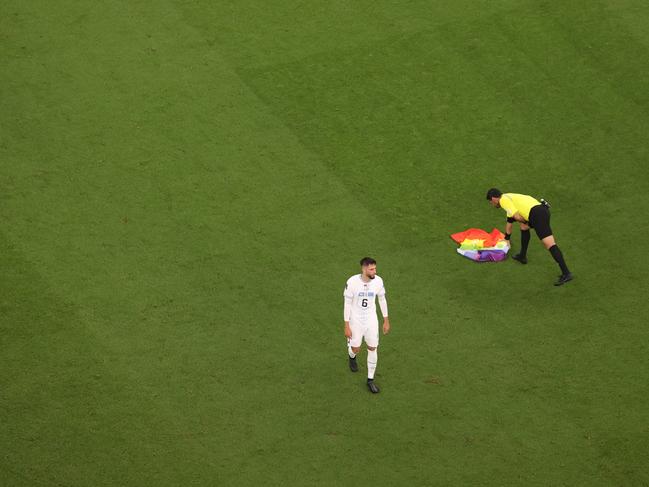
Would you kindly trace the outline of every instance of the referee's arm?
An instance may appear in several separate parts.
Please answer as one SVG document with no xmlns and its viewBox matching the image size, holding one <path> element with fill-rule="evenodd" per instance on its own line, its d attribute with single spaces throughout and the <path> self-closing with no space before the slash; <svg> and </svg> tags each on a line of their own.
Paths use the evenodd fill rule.
<svg viewBox="0 0 649 487">
<path fill-rule="evenodd" d="M 505 240 L 510 241 L 512 231 L 513 227 L 513 223 L 514 219 L 512 218 L 507 218 L 507 220 L 505 230 Z"/>
</svg>

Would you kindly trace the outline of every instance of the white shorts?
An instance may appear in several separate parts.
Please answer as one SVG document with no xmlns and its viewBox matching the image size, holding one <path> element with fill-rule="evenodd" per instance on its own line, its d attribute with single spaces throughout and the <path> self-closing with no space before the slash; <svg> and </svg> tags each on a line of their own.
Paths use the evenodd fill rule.
<svg viewBox="0 0 649 487">
<path fill-rule="evenodd" d="M 379 341 L 379 328 L 377 320 L 372 320 L 366 323 L 350 321 L 350 327 L 352 334 L 352 336 L 349 342 L 351 347 L 357 348 L 361 346 L 363 339 L 364 339 L 367 346 L 372 347 L 378 347 Z"/>
</svg>

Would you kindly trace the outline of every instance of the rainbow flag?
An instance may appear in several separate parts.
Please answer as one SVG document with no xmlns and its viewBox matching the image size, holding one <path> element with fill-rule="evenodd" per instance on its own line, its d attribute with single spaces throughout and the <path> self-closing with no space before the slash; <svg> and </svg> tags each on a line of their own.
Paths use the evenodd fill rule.
<svg viewBox="0 0 649 487">
<path fill-rule="evenodd" d="M 476 262 L 497 262 L 505 259 L 509 250 L 509 242 L 504 239 L 504 234 L 495 228 L 489 233 L 481 229 L 470 228 L 470 229 L 460 232 L 451 235 L 451 238 L 460 245 L 457 251 L 459 254 Z"/>
</svg>

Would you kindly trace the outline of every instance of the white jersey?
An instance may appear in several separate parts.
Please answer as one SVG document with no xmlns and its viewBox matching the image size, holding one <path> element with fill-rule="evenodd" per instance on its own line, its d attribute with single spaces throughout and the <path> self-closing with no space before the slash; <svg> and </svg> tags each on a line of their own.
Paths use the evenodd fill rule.
<svg viewBox="0 0 649 487">
<path fill-rule="evenodd" d="M 368 282 L 364 282 L 360 274 L 352 276 L 348 279 L 345 287 L 344 294 L 345 300 L 347 304 L 351 304 L 351 313 L 349 318 L 349 322 L 362 323 L 378 322 L 376 310 L 376 298 L 384 299 L 385 295 L 385 291 L 382 278 L 377 275 L 373 279 Z"/>
</svg>

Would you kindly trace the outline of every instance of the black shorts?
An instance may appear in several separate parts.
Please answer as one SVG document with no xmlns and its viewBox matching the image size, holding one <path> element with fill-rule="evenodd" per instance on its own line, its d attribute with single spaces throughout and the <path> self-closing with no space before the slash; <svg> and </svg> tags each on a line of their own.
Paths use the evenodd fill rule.
<svg viewBox="0 0 649 487">
<path fill-rule="evenodd" d="M 537 205 L 531 208 L 529 216 L 529 226 L 534 229 L 537 235 L 541 240 L 549 236 L 553 235 L 550 225 L 550 212 L 547 206 L 543 205 Z"/>
</svg>

